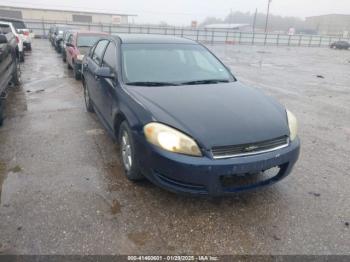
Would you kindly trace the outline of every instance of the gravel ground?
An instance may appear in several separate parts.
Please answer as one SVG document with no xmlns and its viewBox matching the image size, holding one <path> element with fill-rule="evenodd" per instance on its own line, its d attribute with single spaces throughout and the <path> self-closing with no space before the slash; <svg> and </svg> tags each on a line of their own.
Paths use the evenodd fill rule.
<svg viewBox="0 0 350 262">
<path fill-rule="evenodd" d="M 286 105 L 299 119 L 302 148 L 300 159 L 291 175 L 279 183 L 267 189 L 218 199 L 201 199 L 178 196 L 160 189 L 147 182 L 132 184 L 124 176 L 117 153 L 117 147 L 103 129 L 96 116 L 85 112 L 81 82 L 74 80 L 72 74 L 46 40 L 35 40 L 32 53 L 28 53 L 23 68 L 23 86 L 11 92 L 7 105 L 7 118 L 0 132 L 0 253 L 5 254 L 350 254 L 350 73 L 350 52 L 313 48 L 262 47 L 244 46 L 209 46 L 211 50 L 227 64 L 241 82 L 260 88 Z"/>
</svg>

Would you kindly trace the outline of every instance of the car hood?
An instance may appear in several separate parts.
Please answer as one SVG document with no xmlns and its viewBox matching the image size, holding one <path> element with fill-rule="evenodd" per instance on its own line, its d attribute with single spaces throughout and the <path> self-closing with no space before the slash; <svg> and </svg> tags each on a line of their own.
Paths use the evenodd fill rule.
<svg viewBox="0 0 350 262">
<path fill-rule="evenodd" d="M 287 135 L 289 135 L 289 131 L 285 108 L 278 103 L 273 99 L 263 94 L 260 90 L 245 86 L 238 82 L 206 85 L 175 86 L 159 87 L 142 87 L 128 86 L 126 87 L 130 94 L 151 114 L 154 121 L 161 122 L 174 127 L 186 133 L 195 139 L 199 143 L 202 148 L 209 149 L 215 146 L 235 145 L 255 142 L 267 140 Z"/>
</svg>

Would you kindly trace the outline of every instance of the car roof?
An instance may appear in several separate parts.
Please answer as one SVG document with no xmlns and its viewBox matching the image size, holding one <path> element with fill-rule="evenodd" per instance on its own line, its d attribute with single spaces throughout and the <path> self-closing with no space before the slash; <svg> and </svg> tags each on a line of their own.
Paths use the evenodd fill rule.
<svg viewBox="0 0 350 262">
<path fill-rule="evenodd" d="M 8 25 L 12 24 L 12 22 L 4 21 L 3 22 L 0 18 L 0 23 L 3 24 Z"/>
<path fill-rule="evenodd" d="M 21 19 L 17 19 L 8 17 L 0 17 L 1 22 L 2 21 L 13 22 L 25 22 Z"/>
<path fill-rule="evenodd" d="M 117 39 L 121 41 L 121 43 L 133 43 L 131 44 L 140 43 L 147 43 L 158 44 L 156 43 L 163 44 L 197 44 L 196 42 L 190 39 L 180 37 L 150 34 L 114 34 L 113 33 L 112 38 Z"/>
<path fill-rule="evenodd" d="M 101 35 L 106 36 L 109 34 L 105 32 L 95 31 L 89 31 L 79 30 L 75 30 L 75 33 L 79 35 L 79 34 L 90 35 Z"/>
</svg>

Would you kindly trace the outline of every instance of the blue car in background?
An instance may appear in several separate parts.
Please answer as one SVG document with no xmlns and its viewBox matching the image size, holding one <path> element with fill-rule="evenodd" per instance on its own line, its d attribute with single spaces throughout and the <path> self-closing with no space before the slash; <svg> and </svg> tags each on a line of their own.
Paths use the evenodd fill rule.
<svg viewBox="0 0 350 262">
<path fill-rule="evenodd" d="M 123 166 L 127 177 L 134 181 L 145 177 L 158 186 L 173 192 L 199 195 L 220 196 L 270 185 L 282 179 L 290 173 L 299 156 L 300 143 L 297 134 L 297 120 L 293 114 L 272 98 L 265 95 L 259 90 L 240 84 L 224 64 L 205 47 L 191 40 L 166 36 L 144 35 L 119 35 L 103 38 L 97 42 L 83 60 L 83 83 L 86 108 L 90 112 L 95 111 L 102 123 L 112 136 L 119 142 Z"/>
</svg>

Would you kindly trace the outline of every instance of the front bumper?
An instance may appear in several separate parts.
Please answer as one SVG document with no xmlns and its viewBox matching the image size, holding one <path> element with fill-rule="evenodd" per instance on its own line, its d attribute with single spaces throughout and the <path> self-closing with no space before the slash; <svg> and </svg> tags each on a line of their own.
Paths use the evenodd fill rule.
<svg viewBox="0 0 350 262">
<path fill-rule="evenodd" d="M 243 157 L 215 160 L 208 156 L 198 157 L 193 157 L 167 152 L 152 145 L 145 141 L 142 135 L 135 135 L 135 144 L 139 157 L 139 165 L 144 175 L 153 183 L 167 190 L 178 193 L 201 195 L 218 196 L 256 189 L 262 187 L 274 184 L 288 175 L 291 171 L 299 156 L 300 148 L 300 142 L 298 138 L 293 141 L 288 147 L 267 153 Z M 268 170 L 275 167 L 279 167 L 279 172 L 271 177 L 264 178 L 262 171 Z M 227 179 L 235 181 L 239 181 L 238 186 L 234 183 L 227 183 Z M 255 177 L 252 179 L 253 173 Z"/>
</svg>

